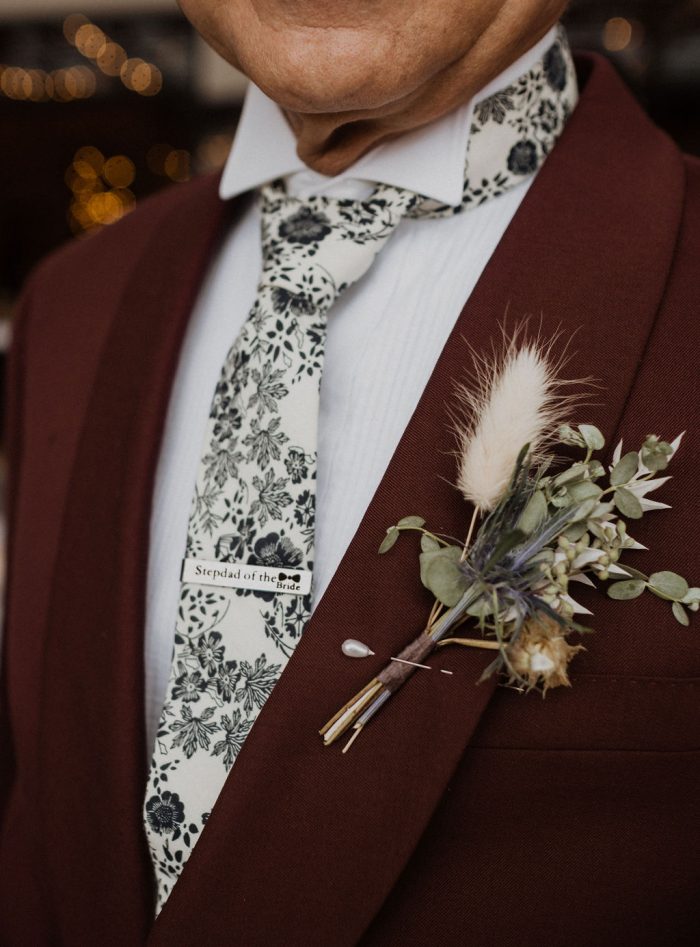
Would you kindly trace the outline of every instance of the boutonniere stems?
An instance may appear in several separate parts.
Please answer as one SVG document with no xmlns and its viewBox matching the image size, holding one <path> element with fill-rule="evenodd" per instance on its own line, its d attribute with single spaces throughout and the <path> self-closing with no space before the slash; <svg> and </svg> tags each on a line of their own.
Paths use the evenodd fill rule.
<svg viewBox="0 0 700 947">
<path fill-rule="evenodd" d="M 647 497 L 669 479 L 656 475 L 665 470 L 680 444 L 682 434 L 670 443 L 654 435 L 647 436 L 640 449 L 623 454 L 620 442 L 607 470 L 595 455 L 605 448 L 604 436 L 594 425 L 565 423 L 577 400 L 570 393 L 575 383 L 557 378 L 562 363 L 551 356 L 556 343 L 522 342 L 518 331 L 499 356 L 475 359 L 474 384 L 459 387 L 451 415 L 458 441 L 456 486 L 471 507 L 464 543 L 430 532 L 421 516 L 407 516 L 388 529 L 379 551 L 387 554 L 404 531 L 420 533 L 420 581 L 436 598 L 423 630 L 324 725 L 320 732 L 328 746 L 352 729 L 345 751 L 384 705 L 425 663 L 435 649 L 451 645 L 492 650 L 495 656 L 480 679 L 497 675 L 504 684 L 525 692 L 570 685 L 567 665 L 584 646 L 568 639 L 591 631 L 574 620 L 578 614 L 591 614 L 572 598 L 570 584 L 609 580 L 608 595 L 617 600 L 633 599 L 647 590 L 671 603 L 674 616 L 684 626 L 700 605 L 700 591 L 674 572 L 664 571 L 648 576 L 619 560 L 629 550 L 645 549 L 628 534 L 627 522 L 667 506 Z M 581 456 L 557 472 L 551 470 L 556 443 L 579 449 Z M 469 633 L 456 631 L 471 622 Z"/>
</svg>

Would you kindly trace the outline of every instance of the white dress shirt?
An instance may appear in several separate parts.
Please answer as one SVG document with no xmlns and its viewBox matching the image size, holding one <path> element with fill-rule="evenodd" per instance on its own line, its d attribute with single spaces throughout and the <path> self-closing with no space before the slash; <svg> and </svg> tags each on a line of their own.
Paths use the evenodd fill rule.
<svg viewBox="0 0 700 947">
<path fill-rule="evenodd" d="M 357 528 L 420 397 L 453 325 L 533 180 L 531 176 L 502 195 L 464 213 L 447 218 L 403 220 L 366 276 L 335 303 L 329 317 L 320 405 L 315 538 L 314 605 L 320 600 Z M 252 202 L 229 230 L 208 272 L 192 314 L 174 381 L 156 478 L 152 509 L 145 628 L 146 718 L 149 753 L 168 681 L 179 595 L 180 566 L 185 547 L 190 506 L 211 398 L 226 354 L 252 307 L 261 268 L 260 221 L 257 202 Z M 555 39 L 555 28 L 467 104 L 431 124 L 377 147 L 336 177 L 325 177 L 305 167 L 296 154 L 294 137 L 280 109 L 255 86 L 249 87 L 239 127 L 221 180 L 220 195 L 226 200 L 282 176 L 292 195 L 367 198 L 375 181 L 403 187 L 451 205 L 460 204 L 464 181 L 465 156 L 475 102 L 503 87 L 533 66 Z M 493 313 L 494 331 L 502 313 Z"/>
</svg>

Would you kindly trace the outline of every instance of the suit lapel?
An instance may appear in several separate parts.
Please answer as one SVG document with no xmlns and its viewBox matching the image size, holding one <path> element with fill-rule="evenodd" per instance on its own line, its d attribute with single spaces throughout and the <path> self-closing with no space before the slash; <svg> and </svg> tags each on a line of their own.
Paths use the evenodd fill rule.
<svg viewBox="0 0 700 947">
<path fill-rule="evenodd" d="M 488 349 L 506 312 L 514 319 L 535 314 L 545 336 L 561 328 L 567 337 L 576 330 L 574 373 L 602 380 L 605 401 L 587 414 L 610 437 L 616 430 L 661 299 L 680 218 L 683 188 L 681 161 L 675 147 L 648 122 L 604 61 L 585 58 L 580 65 L 588 83 L 562 138 L 526 198 L 461 315 L 357 533 L 281 679 L 261 713 L 225 785 L 204 832 L 151 934 L 152 946 L 232 940 L 250 947 L 274 943 L 351 945 L 357 942 L 382 904 L 422 834 L 493 692 L 493 684 L 474 685 L 489 657 L 464 650 L 440 654 L 433 662 L 454 670 L 453 676 L 419 672 L 344 757 L 337 747 L 323 748 L 317 728 L 422 628 L 430 602 L 417 580 L 415 541 L 406 537 L 384 558 L 375 552 L 386 527 L 410 512 L 426 515 L 433 530 L 463 536 L 469 512 L 449 483 L 455 476 L 445 407 L 468 362 L 467 344 Z M 349 636 L 370 642 L 378 656 L 358 663 L 341 657 L 340 643 Z"/>
<path fill-rule="evenodd" d="M 41 831 L 46 860 L 47 910 L 54 915 L 53 927 L 61 943 L 81 943 L 89 933 L 96 943 L 142 943 L 152 918 L 150 864 L 140 821 L 146 766 L 143 714 L 143 621 L 150 504 L 158 446 L 182 335 L 222 217 L 214 179 L 204 179 L 168 204 L 117 309 L 100 365 L 76 458 L 65 512 L 46 640 L 40 721 Z"/>
</svg>

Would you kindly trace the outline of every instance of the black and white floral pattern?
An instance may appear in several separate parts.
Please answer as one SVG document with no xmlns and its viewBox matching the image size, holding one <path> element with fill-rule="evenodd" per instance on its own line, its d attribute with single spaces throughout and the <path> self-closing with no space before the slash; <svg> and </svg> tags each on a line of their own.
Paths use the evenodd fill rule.
<svg viewBox="0 0 700 947">
<path fill-rule="evenodd" d="M 476 106 L 468 151 L 464 199 L 458 207 L 441 206 L 416 194 L 381 184 L 366 202 L 315 197 L 304 202 L 288 197 L 279 181 L 262 189 L 263 272 L 254 307 L 225 361 L 213 398 L 189 521 L 187 556 L 226 562 L 312 570 L 315 516 L 316 431 L 327 312 L 339 294 L 363 275 L 404 216 L 448 216 L 497 196 L 535 172 L 551 149 L 575 102 L 576 90 L 570 54 L 562 36 L 532 71 Z M 143 815 L 158 885 L 158 911 L 165 902 L 207 820 L 221 788 L 303 632 L 310 613 L 311 598 L 184 584 L 181 589 L 171 674 L 156 739 Z"/>
</svg>

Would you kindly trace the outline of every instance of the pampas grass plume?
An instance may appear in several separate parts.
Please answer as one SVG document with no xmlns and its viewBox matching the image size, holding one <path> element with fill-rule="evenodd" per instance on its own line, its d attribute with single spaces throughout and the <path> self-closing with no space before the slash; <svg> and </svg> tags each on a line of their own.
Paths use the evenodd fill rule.
<svg viewBox="0 0 700 947">
<path fill-rule="evenodd" d="M 482 512 L 490 511 L 496 506 L 509 485 L 518 455 L 524 445 L 530 444 L 529 460 L 536 465 L 547 459 L 547 447 L 554 441 L 558 427 L 565 419 L 573 399 L 562 391 L 564 386 L 572 383 L 556 379 L 564 359 L 552 359 L 552 350 L 557 337 L 545 344 L 539 339 L 520 343 L 522 331 L 516 331 L 510 340 L 505 337 L 502 350 L 489 357 L 473 355 L 475 374 L 475 386 L 460 385 L 457 390 L 458 410 L 454 419 L 458 440 L 458 472 L 457 487 L 466 499 Z"/>
</svg>

